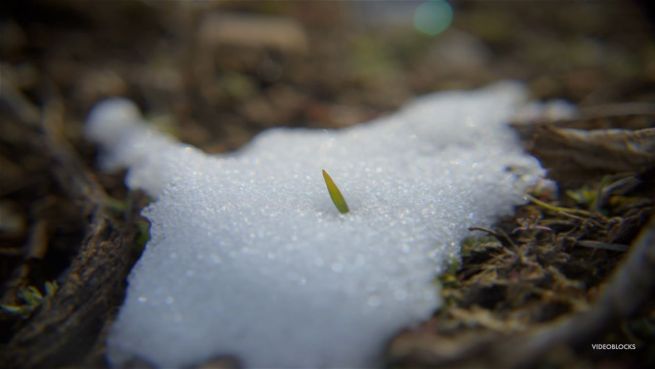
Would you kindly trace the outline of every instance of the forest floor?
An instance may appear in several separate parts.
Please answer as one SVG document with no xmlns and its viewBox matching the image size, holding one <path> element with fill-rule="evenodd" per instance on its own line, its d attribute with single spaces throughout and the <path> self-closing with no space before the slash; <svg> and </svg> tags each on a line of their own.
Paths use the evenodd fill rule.
<svg viewBox="0 0 655 369">
<path fill-rule="evenodd" d="M 123 183 L 124 173 L 106 174 L 96 168 L 96 149 L 83 138 L 83 121 L 94 103 L 107 96 L 125 96 L 137 102 L 151 122 L 182 140 L 213 154 L 237 149 L 262 130 L 276 126 L 342 128 L 389 113 L 416 96 L 440 90 L 478 87 L 502 79 L 523 80 L 535 100 L 563 99 L 579 108 L 575 119 L 563 119 L 545 114 L 512 122 L 528 150 L 539 158 L 559 188 L 534 188 L 529 203 L 490 229 L 474 229 L 463 245 L 463 258 L 438 279 L 446 302 L 431 320 L 401 332 L 389 342 L 385 355 L 388 367 L 479 367 L 610 368 L 655 367 L 655 223 L 652 219 L 655 194 L 655 61 L 653 13 L 633 2 L 468 2 L 456 3 L 452 25 L 436 37 L 418 33 L 403 2 L 196 2 L 192 5 L 173 2 L 5 1 L 0 22 L 0 304 L 0 368 L 105 367 L 104 336 L 124 297 L 125 278 L 147 239 L 147 223 L 138 214 L 147 201 L 143 194 L 128 192 Z M 593 350 L 594 343 L 635 344 L 635 350 Z M 234 359 L 222 358 L 212 364 L 219 367 L 236 366 Z"/>
</svg>

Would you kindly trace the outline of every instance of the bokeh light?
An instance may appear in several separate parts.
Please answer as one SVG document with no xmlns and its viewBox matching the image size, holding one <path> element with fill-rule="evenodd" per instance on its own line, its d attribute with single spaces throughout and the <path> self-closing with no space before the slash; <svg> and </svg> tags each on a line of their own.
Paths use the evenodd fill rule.
<svg viewBox="0 0 655 369">
<path fill-rule="evenodd" d="M 431 36 L 435 36 L 447 29 L 452 22 L 453 16 L 453 10 L 450 4 L 444 0 L 429 0 L 419 5 L 416 9 L 414 15 L 414 26 L 417 31 Z"/>
</svg>

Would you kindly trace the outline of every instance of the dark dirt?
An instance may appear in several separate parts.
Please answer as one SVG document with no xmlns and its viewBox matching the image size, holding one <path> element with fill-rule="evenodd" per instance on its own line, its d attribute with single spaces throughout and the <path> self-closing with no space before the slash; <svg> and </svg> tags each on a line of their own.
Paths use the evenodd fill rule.
<svg viewBox="0 0 655 369">
<path fill-rule="evenodd" d="M 154 124 L 211 153 L 237 149 L 260 131 L 273 126 L 342 128 L 390 112 L 415 96 L 443 89 L 477 87 L 504 78 L 524 80 L 535 99 L 566 99 L 580 108 L 577 119 L 514 123 L 527 148 L 541 160 L 560 189 L 534 188 L 531 202 L 491 229 L 474 230 L 463 245 L 463 259 L 440 279 L 446 304 L 432 319 L 391 339 L 385 355 L 388 367 L 469 367 L 616 368 L 655 367 L 655 308 L 652 297 L 655 266 L 653 210 L 655 167 L 655 53 L 653 11 L 646 1 L 554 2 L 454 2 L 454 22 L 446 32 L 430 38 L 389 18 L 390 13 L 402 16 L 403 2 L 350 3 L 346 2 L 197 2 L 193 5 L 166 1 L 3 1 L 0 22 L 0 301 L 4 307 L 0 313 L 0 368 L 105 367 L 103 339 L 106 330 L 123 298 L 125 277 L 147 238 L 147 224 L 137 215 L 148 199 L 123 187 L 123 174 L 104 174 L 95 167 L 96 149 L 82 138 L 83 121 L 91 106 L 104 97 L 119 95 L 134 99 Z M 592 351 L 591 343 L 635 343 L 636 350 Z M 213 362 L 218 367 L 233 367 L 237 361 L 228 357 Z"/>
</svg>

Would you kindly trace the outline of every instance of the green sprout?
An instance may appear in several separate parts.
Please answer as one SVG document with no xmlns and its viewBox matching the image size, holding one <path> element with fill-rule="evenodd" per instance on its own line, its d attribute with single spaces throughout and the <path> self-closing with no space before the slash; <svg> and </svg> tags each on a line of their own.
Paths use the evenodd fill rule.
<svg viewBox="0 0 655 369">
<path fill-rule="evenodd" d="M 349 213 L 349 208 L 342 194 L 337 186 L 329 175 L 325 170 L 322 170 L 323 177 L 325 181 L 329 194 L 335 206 L 341 214 Z"/>
</svg>

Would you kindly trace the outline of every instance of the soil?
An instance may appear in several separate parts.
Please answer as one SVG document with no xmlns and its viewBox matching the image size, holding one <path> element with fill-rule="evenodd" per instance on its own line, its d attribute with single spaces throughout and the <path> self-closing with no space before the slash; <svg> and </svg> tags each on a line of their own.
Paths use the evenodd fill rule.
<svg viewBox="0 0 655 369">
<path fill-rule="evenodd" d="M 385 353 L 386 367 L 475 367 L 612 368 L 655 367 L 655 261 L 653 208 L 655 168 L 655 13 L 647 1 L 551 2 L 452 2 L 453 22 L 445 31 L 433 36 L 419 32 L 410 20 L 418 2 L 200 2 L 146 1 L 3 1 L 0 19 L 0 313 L 0 368 L 106 367 L 103 338 L 124 297 L 125 278 L 147 240 L 147 223 L 138 214 L 149 199 L 123 187 L 124 173 L 106 174 L 96 166 L 97 149 L 83 138 L 83 122 L 93 104 L 108 96 L 125 96 L 137 102 L 153 124 L 210 153 L 238 149 L 260 131 L 275 126 L 342 128 L 389 113 L 417 95 L 446 89 L 478 87 L 504 78 L 524 81 L 534 100 L 563 99 L 579 108 L 576 118 L 541 115 L 512 122 L 528 150 L 540 159 L 558 189 L 546 183 L 533 189 L 529 203 L 490 229 L 473 229 L 463 244 L 463 258 L 438 280 L 446 303 L 429 321 L 401 332 L 390 340 Z M 238 358 L 226 356 L 198 367 L 238 367 Z M 594 350 L 590 344 L 634 344 L 635 349 Z M 135 362 L 133 367 L 149 367 L 146 362 Z"/>
</svg>

